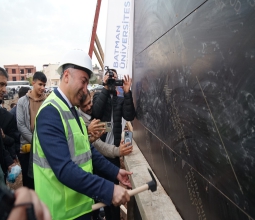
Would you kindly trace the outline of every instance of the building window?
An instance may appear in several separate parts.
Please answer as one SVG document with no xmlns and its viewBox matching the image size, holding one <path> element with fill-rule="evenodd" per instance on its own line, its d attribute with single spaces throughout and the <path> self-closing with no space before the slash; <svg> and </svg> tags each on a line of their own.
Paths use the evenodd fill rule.
<svg viewBox="0 0 255 220">
<path fill-rule="evenodd" d="M 8 68 L 5 69 L 8 74 Z"/>
<path fill-rule="evenodd" d="M 31 69 L 28 69 L 28 73 L 31 73 Z"/>
<path fill-rule="evenodd" d="M 12 74 L 16 74 L 16 69 L 12 69 Z"/>
<path fill-rule="evenodd" d="M 21 76 L 21 80 L 25 80 L 25 77 L 23 76 Z"/>
<path fill-rule="evenodd" d="M 12 77 L 13 81 L 16 81 L 16 77 Z"/>
<path fill-rule="evenodd" d="M 24 74 L 24 69 L 21 69 L 20 72 L 22 74 Z"/>
</svg>

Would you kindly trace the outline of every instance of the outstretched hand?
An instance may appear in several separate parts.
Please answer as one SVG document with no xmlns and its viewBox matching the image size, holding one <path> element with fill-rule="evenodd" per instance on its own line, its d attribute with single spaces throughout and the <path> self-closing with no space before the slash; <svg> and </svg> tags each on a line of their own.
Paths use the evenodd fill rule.
<svg viewBox="0 0 255 220">
<path fill-rule="evenodd" d="M 104 130 L 100 132 L 95 132 L 90 134 L 89 138 L 89 142 L 92 143 L 96 141 L 98 139 L 104 134 L 105 130 Z"/>
<path fill-rule="evenodd" d="M 134 172 L 130 172 L 123 169 L 120 169 L 118 174 L 117 176 L 117 180 L 118 178 L 119 182 L 126 186 L 130 188 L 132 188 L 131 182 L 130 181 L 128 175 L 132 175 L 133 173 Z"/>
<path fill-rule="evenodd" d="M 120 156 L 124 156 L 129 154 L 133 151 L 133 147 L 132 145 L 128 146 L 130 143 L 126 143 L 125 145 L 124 140 L 122 140 L 119 147 Z"/>
<path fill-rule="evenodd" d="M 132 79 L 128 76 L 130 75 L 125 76 L 127 75 L 124 75 L 123 85 L 123 89 L 125 93 L 128 93 L 131 87 L 132 81 Z"/>
<path fill-rule="evenodd" d="M 101 121 L 98 119 L 93 119 L 89 125 L 88 128 L 88 134 L 92 134 L 94 135 L 98 133 L 96 132 L 102 133 L 100 132 L 105 131 L 105 125 L 103 124 L 98 123 Z"/>
</svg>

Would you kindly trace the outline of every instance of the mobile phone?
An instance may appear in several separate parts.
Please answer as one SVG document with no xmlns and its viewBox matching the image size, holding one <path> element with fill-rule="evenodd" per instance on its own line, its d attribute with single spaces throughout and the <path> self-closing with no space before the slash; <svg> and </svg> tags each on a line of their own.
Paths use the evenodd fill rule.
<svg viewBox="0 0 255 220">
<path fill-rule="evenodd" d="M 0 211 L 1 215 L 0 216 L 0 220 L 6 220 L 8 218 L 9 214 L 11 211 L 14 205 L 15 199 L 14 193 L 9 189 L 8 190 L 7 186 L 2 183 L 0 183 Z"/>
<path fill-rule="evenodd" d="M 132 145 L 132 139 L 133 135 L 131 131 L 125 131 L 124 134 L 124 143 L 130 143 L 128 146 Z"/>
<path fill-rule="evenodd" d="M 105 128 L 105 132 L 111 132 L 112 128 L 112 123 L 110 122 L 99 122 L 99 124 L 102 124 Z"/>
</svg>

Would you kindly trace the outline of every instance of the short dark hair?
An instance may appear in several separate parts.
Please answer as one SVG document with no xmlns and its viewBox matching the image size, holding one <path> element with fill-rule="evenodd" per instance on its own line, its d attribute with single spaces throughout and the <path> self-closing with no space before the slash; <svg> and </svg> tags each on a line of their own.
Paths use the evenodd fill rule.
<svg viewBox="0 0 255 220">
<path fill-rule="evenodd" d="M 4 68 L 0 67 L 0 75 L 5 76 L 8 80 L 8 74 Z"/>
<path fill-rule="evenodd" d="M 109 69 L 109 70 L 114 72 L 118 75 L 117 71 L 115 70 L 117 69 Z M 110 71 L 107 70 L 105 74 L 105 75 Z"/>
<path fill-rule="evenodd" d="M 38 80 L 39 80 L 45 83 L 47 82 L 47 78 L 45 74 L 42 72 L 38 71 L 34 73 L 33 77 L 33 81 Z"/>
<path fill-rule="evenodd" d="M 87 94 L 84 94 L 81 99 L 80 101 L 80 105 L 82 105 L 84 103 L 88 96 L 92 96 L 90 94 L 90 92 L 87 88 Z"/>
<path fill-rule="evenodd" d="M 25 94 L 26 96 L 26 93 L 31 89 L 28 87 L 21 87 L 18 92 L 18 97 L 20 98 L 24 96 Z"/>
</svg>

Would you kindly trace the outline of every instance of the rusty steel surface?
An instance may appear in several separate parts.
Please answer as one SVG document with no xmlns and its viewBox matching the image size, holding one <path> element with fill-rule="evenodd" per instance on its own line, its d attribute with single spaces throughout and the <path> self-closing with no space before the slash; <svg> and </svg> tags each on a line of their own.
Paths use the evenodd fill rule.
<svg viewBox="0 0 255 220">
<path fill-rule="evenodd" d="M 255 0 L 210 0 L 205 1 L 195 0 L 180 1 L 176 0 L 171 1 L 163 0 L 135 0 L 134 41 L 134 61 L 133 84 L 132 89 L 138 118 L 134 121 L 134 139 L 146 158 L 172 200 L 183 219 L 255 219 L 255 63 Z"/>
</svg>

